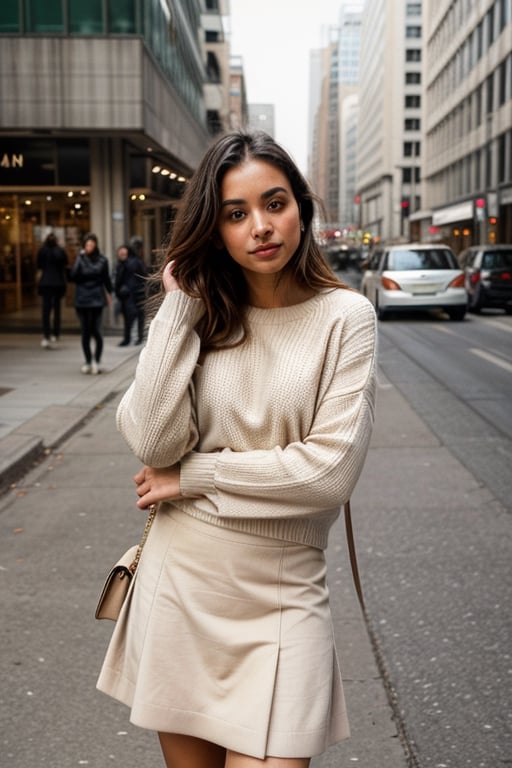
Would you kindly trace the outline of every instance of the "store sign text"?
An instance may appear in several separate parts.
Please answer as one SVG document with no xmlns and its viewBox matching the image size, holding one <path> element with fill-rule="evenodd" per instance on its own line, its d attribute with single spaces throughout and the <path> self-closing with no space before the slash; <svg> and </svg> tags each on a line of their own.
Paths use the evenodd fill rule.
<svg viewBox="0 0 512 768">
<path fill-rule="evenodd" d="M 12 154 L 4 153 L 1 158 L 0 163 L 0 167 L 5 168 L 22 168 L 23 166 L 24 158 L 23 154 Z"/>
</svg>

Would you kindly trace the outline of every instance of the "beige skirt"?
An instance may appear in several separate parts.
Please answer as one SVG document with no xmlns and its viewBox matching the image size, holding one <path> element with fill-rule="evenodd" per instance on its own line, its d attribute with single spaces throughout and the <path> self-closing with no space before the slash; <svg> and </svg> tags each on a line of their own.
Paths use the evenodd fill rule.
<svg viewBox="0 0 512 768">
<path fill-rule="evenodd" d="M 323 550 L 233 531 L 200 521 L 183 512 L 171 508 L 159 510 L 108 648 L 97 687 L 130 707 L 132 723 L 151 730 L 196 736 L 252 757 L 312 757 L 349 735 L 342 685 L 335 647 L 326 580 L 326 564 Z"/>
</svg>

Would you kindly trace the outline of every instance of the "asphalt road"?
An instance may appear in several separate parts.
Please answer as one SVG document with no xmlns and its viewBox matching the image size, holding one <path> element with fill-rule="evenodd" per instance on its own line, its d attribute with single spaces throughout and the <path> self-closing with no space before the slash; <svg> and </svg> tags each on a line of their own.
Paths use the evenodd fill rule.
<svg viewBox="0 0 512 768">
<path fill-rule="evenodd" d="M 435 455 L 415 460 L 414 452 L 400 467 L 389 454 L 389 489 L 374 500 L 379 513 L 387 518 L 384 526 L 367 519 L 360 534 L 367 547 L 362 560 L 367 576 L 366 590 L 373 629 L 419 766 L 441 768 L 498 768 L 512 763 L 512 494 L 512 318 L 495 311 L 477 317 L 469 314 L 463 323 L 453 323 L 441 315 L 398 316 L 379 323 L 379 366 L 391 383 L 402 393 L 445 450 L 445 470 L 453 464 L 453 472 L 443 474 L 454 483 L 436 483 Z M 394 493 L 393 488 L 403 488 L 405 483 L 417 494 L 407 506 Z M 461 485 L 460 464 L 469 472 Z M 384 565 L 375 569 L 375 555 Z"/>
</svg>

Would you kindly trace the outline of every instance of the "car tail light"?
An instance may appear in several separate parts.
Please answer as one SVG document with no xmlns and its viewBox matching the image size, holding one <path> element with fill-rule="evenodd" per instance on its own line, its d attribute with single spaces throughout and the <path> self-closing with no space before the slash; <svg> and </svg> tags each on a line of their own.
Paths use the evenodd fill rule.
<svg viewBox="0 0 512 768">
<path fill-rule="evenodd" d="M 508 281 L 512 280 L 512 273 L 508 272 L 505 272 L 501 273 L 501 279 L 507 281 Z"/>
<path fill-rule="evenodd" d="M 384 289 L 389 290 L 401 290 L 401 288 L 399 284 L 390 278 L 388 277 L 382 276 L 381 279 L 381 284 Z"/>
<path fill-rule="evenodd" d="M 454 278 L 451 282 L 450 281 L 449 287 L 456 288 L 460 288 L 464 287 L 465 283 L 465 277 L 463 273 Z"/>
<path fill-rule="evenodd" d="M 472 285 L 476 285 L 479 282 L 480 278 L 480 274 L 479 272 L 475 272 L 470 275 L 470 282 Z"/>
</svg>

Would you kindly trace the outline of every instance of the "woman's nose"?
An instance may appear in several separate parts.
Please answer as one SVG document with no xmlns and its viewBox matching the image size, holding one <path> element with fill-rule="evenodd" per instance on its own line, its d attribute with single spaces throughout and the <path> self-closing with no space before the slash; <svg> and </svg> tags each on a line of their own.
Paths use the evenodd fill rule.
<svg viewBox="0 0 512 768">
<path fill-rule="evenodd" d="M 258 213 L 254 215 L 253 222 L 253 236 L 258 237 L 264 236 L 272 231 L 272 226 L 270 221 L 268 217 L 263 213 Z"/>
</svg>

